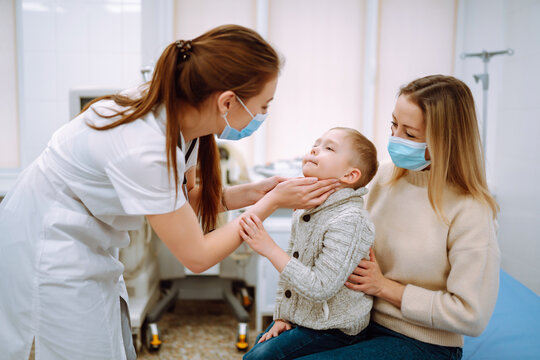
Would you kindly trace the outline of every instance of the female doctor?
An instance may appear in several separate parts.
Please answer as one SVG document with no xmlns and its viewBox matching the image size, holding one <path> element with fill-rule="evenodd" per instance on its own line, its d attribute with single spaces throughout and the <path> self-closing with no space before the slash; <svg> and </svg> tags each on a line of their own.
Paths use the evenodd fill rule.
<svg viewBox="0 0 540 360">
<path fill-rule="evenodd" d="M 266 118 L 268 105 L 274 96 L 280 64 L 279 58 L 273 48 L 251 29 L 229 25 L 216 28 L 190 41 L 178 41 L 169 45 L 159 59 L 151 82 L 137 89 L 97 99 L 75 118 L 56 132 L 39 158 L 21 173 L 16 185 L 0 205 L 0 347 L 6 359 L 27 359 L 34 340 L 36 359 L 134 359 L 136 355 L 132 344 L 127 307 L 127 294 L 122 276 L 123 266 L 118 260 L 118 249 L 130 243 L 127 231 L 141 227 L 145 215 L 159 237 L 182 263 L 194 272 L 201 272 L 219 262 L 240 245 L 239 226 L 236 220 L 214 231 L 217 213 L 224 208 L 232 209 L 254 204 L 248 211 L 263 219 L 280 207 L 308 208 L 323 203 L 337 184 L 331 181 L 271 178 L 258 183 L 222 189 L 218 153 L 213 134 L 225 139 L 237 140 L 254 132 Z M 195 158 L 199 173 L 199 186 L 195 186 Z"/>
</svg>

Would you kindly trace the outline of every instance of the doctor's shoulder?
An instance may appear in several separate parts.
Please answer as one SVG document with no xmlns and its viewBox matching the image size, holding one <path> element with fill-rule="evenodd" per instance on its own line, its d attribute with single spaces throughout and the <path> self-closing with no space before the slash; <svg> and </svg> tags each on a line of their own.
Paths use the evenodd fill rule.
<svg viewBox="0 0 540 360">
<path fill-rule="evenodd" d="M 104 166 L 109 163 L 119 161 L 129 157 L 131 162 L 145 164 L 155 162 L 160 164 L 166 161 L 166 138 L 165 133 L 161 130 L 154 113 L 150 112 L 138 119 L 106 130 L 98 130 L 91 128 L 88 124 L 93 124 L 97 126 L 102 126 L 112 122 L 119 117 L 107 119 L 100 116 L 100 114 L 113 114 L 113 111 L 123 110 L 112 101 L 104 100 L 93 105 L 98 113 L 98 115 L 91 106 L 83 115 L 82 121 L 86 124 L 87 130 L 87 138 L 88 150 L 95 162 L 99 163 Z"/>
</svg>

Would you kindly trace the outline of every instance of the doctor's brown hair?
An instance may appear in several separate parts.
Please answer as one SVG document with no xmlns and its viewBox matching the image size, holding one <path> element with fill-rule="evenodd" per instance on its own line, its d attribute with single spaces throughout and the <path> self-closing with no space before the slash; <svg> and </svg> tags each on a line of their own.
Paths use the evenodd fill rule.
<svg viewBox="0 0 540 360">
<path fill-rule="evenodd" d="M 166 140 L 167 163 L 169 170 L 169 177 L 172 170 L 177 196 L 180 179 L 178 173 L 176 152 L 180 130 L 179 108 L 183 102 L 198 109 L 213 95 L 230 89 L 239 97 L 247 100 L 260 93 L 267 82 L 278 75 L 280 68 L 280 58 L 274 49 L 255 31 L 241 26 L 233 25 L 224 25 L 213 29 L 190 41 L 172 43 L 165 48 L 155 67 L 152 79 L 140 98 L 132 98 L 119 94 L 103 96 L 89 103 L 82 111 L 86 110 L 97 101 L 109 98 L 127 109 L 116 114 L 102 117 L 111 118 L 119 115 L 120 119 L 102 127 L 87 125 L 98 130 L 105 130 L 134 121 L 144 116 L 158 106 L 164 103 L 167 117 Z M 198 164 L 199 183 L 201 196 L 197 211 L 200 217 L 204 231 L 209 232 L 215 228 L 217 216 L 221 203 L 222 191 L 220 161 L 214 133 L 199 138 Z"/>
<path fill-rule="evenodd" d="M 484 156 L 481 143 L 472 93 L 466 84 L 454 77 L 441 75 L 431 75 L 413 81 L 400 89 L 398 96 L 404 96 L 410 101 L 421 108 L 426 126 L 426 139 L 431 159 L 431 167 L 428 185 L 428 198 L 435 212 L 446 222 L 448 221 L 443 212 L 443 195 L 447 185 L 463 194 L 470 195 L 490 207 L 495 217 L 499 209 L 498 205 L 488 189 L 484 164 Z M 391 183 L 396 183 L 409 170 L 395 167 Z"/>
</svg>

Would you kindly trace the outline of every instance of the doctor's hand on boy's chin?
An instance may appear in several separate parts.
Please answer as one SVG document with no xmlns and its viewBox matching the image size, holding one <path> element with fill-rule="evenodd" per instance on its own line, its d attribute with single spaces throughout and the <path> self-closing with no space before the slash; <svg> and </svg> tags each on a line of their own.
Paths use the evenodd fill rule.
<svg viewBox="0 0 540 360">
<path fill-rule="evenodd" d="M 306 209 L 314 208 L 324 202 L 340 185 L 339 179 L 331 179 L 319 180 L 314 177 L 299 177 L 285 180 L 276 185 L 274 189 L 266 194 L 278 208 Z"/>
<path fill-rule="evenodd" d="M 254 251 L 263 256 L 267 257 L 277 245 L 268 234 L 259 218 L 254 214 L 244 214 L 240 217 L 239 222 L 241 227 L 240 234 L 242 238 Z"/>
<path fill-rule="evenodd" d="M 274 324 L 269 331 L 264 334 L 263 335 L 258 342 L 259 343 L 263 342 L 273 337 L 276 337 L 283 332 L 292 329 L 292 326 L 287 321 L 281 320 L 275 320 Z"/>
</svg>

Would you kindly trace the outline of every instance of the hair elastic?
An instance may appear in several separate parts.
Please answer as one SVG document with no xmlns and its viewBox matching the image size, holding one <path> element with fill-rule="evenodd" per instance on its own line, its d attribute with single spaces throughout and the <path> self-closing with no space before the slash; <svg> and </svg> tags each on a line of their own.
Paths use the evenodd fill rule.
<svg viewBox="0 0 540 360">
<path fill-rule="evenodd" d="M 182 61 L 184 61 L 188 58 L 189 58 L 192 47 L 192 45 L 191 40 L 177 40 L 175 43 L 178 48 L 179 48 L 181 56 L 182 56 Z"/>
</svg>

